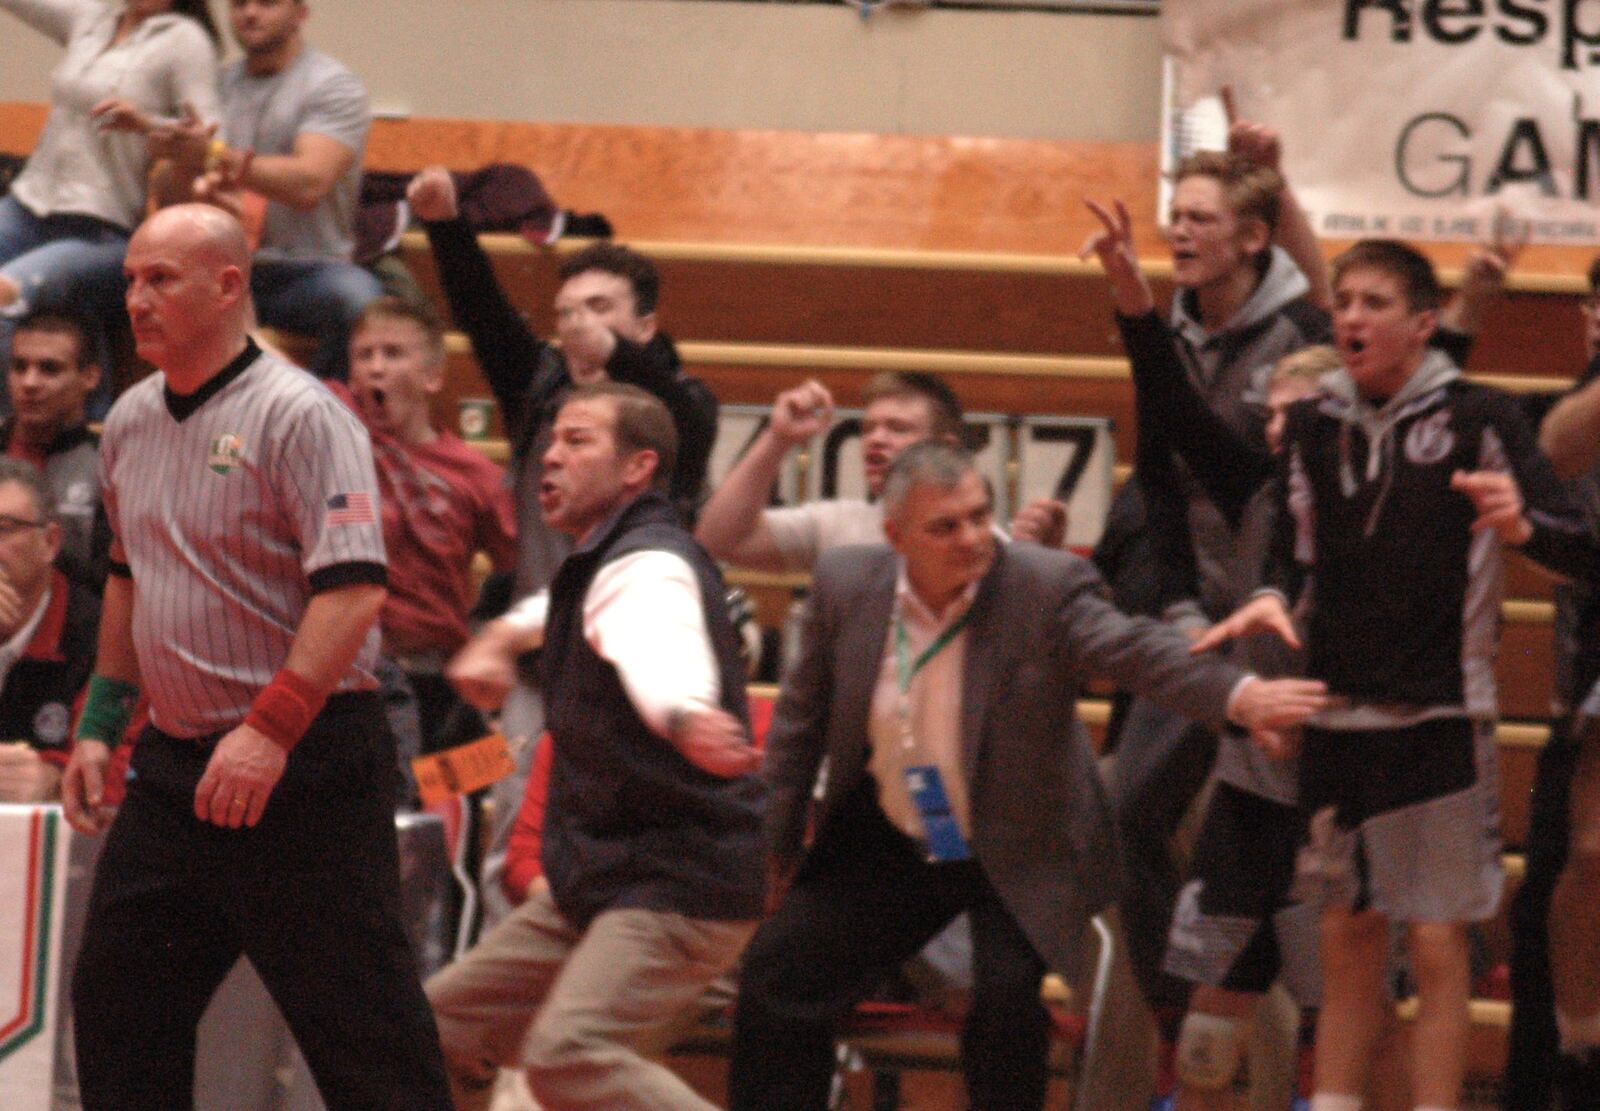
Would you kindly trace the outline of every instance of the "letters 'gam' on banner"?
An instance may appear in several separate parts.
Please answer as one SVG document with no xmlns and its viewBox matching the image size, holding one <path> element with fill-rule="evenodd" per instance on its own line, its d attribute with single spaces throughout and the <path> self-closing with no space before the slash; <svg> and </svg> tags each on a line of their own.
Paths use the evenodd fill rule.
<svg viewBox="0 0 1600 1111">
<path fill-rule="evenodd" d="M 1164 155 L 1214 130 L 1215 105 L 1206 99 L 1231 86 L 1240 117 L 1272 126 L 1282 134 L 1285 170 L 1319 235 L 1333 238 L 1392 237 L 1484 242 L 1496 232 L 1497 209 L 1505 208 L 1514 221 L 1509 234 L 1539 243 L 1593 246 L 1600 234 L 1600 4 L 1592 0 L 1494 0 L 1446 5 L 1432 0 L 1163 0 L 1161 22 L 1168 57 Z"/>
</svg>

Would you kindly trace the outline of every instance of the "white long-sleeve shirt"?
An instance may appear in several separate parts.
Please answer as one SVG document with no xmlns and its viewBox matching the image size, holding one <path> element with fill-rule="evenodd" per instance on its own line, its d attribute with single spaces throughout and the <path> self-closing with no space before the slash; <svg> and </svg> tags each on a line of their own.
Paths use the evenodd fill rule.
<svg viewBox="0 0 1600 1111">
<path fill-rule="evenodd" d="M 655 550 L 632 553 L 605 564 L 596 574 L 583 600 L 583 633 L 593 649 L 614 666 L 635 709 L 654 733 L 671 738 L 670 722 L 677 712 L 719 709 L 721 694 L 719 673 L 703 611 L 699 584 L 691 565 L 675 553 Z M 525 651 L 542 645 L 550 598 L 542 591 L 525 599 L 500 619 L 523 634 L 517 645 Z"/>
</svg>

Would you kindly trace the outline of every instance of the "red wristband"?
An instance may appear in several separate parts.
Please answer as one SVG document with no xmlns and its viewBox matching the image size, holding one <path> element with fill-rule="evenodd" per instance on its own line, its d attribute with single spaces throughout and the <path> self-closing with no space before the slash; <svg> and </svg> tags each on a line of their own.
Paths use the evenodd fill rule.
<svg viewBox="0 0 1600 1111">
<path fill-rule="evenodd" d="M 296 745 L 321 709 L 327 696 L 298 673 L 285 668 L 280 670 L 254 701 L 244 722 L 288 751 Z"/>
</svg>

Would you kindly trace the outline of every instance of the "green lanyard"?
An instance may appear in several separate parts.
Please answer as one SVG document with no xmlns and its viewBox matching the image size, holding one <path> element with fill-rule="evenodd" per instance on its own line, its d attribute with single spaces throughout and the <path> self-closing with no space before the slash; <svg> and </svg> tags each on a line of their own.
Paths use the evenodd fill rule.
<svg viewBox="0 0 1600 1111">
<path fill-rule="evenodd" d="M 895 647 L 899 693 L 903 700 L 908 693 L 915 675 L 945 648 L 964 628 L 970 616 L 970 609 L 941 633 L 914 661 L 910 661 L 908 639 L 903 619 L 897 615 L 895 622 Z"/>
</svg>

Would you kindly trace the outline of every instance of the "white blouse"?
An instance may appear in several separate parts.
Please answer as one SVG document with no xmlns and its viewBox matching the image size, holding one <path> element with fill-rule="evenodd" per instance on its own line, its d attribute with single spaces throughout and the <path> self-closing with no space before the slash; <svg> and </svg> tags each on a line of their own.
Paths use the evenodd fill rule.
<svg viewBox="0 0 1600 1111">
<path fill-rule="evenodd" d="M 134 228 L 144 214 L 150 161 L 144 136 L 131 133 L 101 131 L 89 116 L 90 108 L 108 96 L 127 100 L 153 116 L 176 117 L 187 101 L 204 121 L 218 120 L 218 52 L 200 24 L 187 17 L 170 13 L 147 17 L 120 44 L 111 44 L 122 9 L 93 0 L 0 0 L 0 6 L 64 47 L 66 52 L 52 73 L 51 109 L 44 129 L 25 169 L 12 184 L 12 195 L 35 215 L 72 214 L 92 216 L 126 229 Z"/>
</svg>

